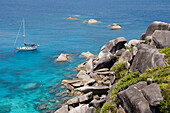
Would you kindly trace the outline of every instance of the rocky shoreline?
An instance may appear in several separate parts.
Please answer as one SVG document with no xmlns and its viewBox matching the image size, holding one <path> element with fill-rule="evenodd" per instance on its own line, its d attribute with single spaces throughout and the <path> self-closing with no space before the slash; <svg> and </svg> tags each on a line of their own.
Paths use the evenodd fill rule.
<svg viewBox="0 0 170 113">
<path fill-rule="evenodd" d="M 169 66 L 168 62 L 164 58 L 164 54 L 160 53 L 159 50 L 166 47 L 170 47 L 170 24 L 162 22 L 152 22 L 145 32 L 141 37 L 140 36 L 141 40 L 131 40 L 127 45 L 127 40 L 123 37 L 118 38 L 110 41 L 105 45 L 101 49 L 99 55 L 94 55 L 89 52 L 81 54 L 86 58 L 86 61 L 76 67 L 77 71 L 79 71 L 77 78 L 73 78 L 73 80 L 64 80 L 60 83 L 67 88 L 67 92 L 71 94 L 76 94 L 77 96 L 70 99 L 59 109 L 54 113 L 109 113 L 113 112 L 122 113 L 159 113 L 160 109 L 158 108 L 160 103 L 163 99 L 161 92 L 160 86 L 156 83 L 151 83 L 155 81 L 150 78 L 144 77 L 147 79 L 141 79 L 136 82 L 132 82 L 127 85 L 128 87 L 124 87 L 119 91 L 113 96 L 113 92 L 117 90 L 115 87 L 123 77 L 127 77 L 131 75 L 140 77 L 148 69 L 155 69 L 155 67 L 159 67 L 160 69 L 163 67 Z M 124 68 L 125 70 L 120 70 Z M 138 77 L 134 77 L 135 79 Z M 125 82 L 129 80 L 127 79 Z"/>
</svg>

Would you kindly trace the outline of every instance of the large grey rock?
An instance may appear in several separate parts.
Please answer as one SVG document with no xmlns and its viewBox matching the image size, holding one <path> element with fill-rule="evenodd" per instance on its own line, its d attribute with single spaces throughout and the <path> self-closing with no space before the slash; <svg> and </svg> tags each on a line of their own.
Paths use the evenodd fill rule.
<svg viewBox="0 0 170 113">
<path fill-rule="evenodd" d="M 87 81 L 91 80 L 90 76 L 86 74 L 86 71 L 82 70 L 77 74 L 77 77 L 83 80 L 83 81 Z"/>
<path fill-rule="evenodd" d="M 108 54 L 106 53 L 111 52 L 113 55 L 116 51 L 117 50 L 121 49 L 125 46 L 123 45 L 128 41 L 123 37 L 119 37 L 121 38 L 117 38 L 113 40 L 111 40 L 105 45 L 101 48 L 101 53 L 100 51 L 98 58 L 99 56 L 99 59 L 103 57 L 102 53 L 103 54 Z"/>
<path fill-rule="evenodd" d="M 109 89 L 109 87 L 107 86 L 84 86 L 76 89 L 84 93 L 91 92 L 92 90 L 93 94 L 106 94 Z"/>
<path fill-rule="evenodd" d="M 93 67 L 94 67 L 93 63 L 93 59 L 91 58 L 87 61 L 86 65 L 86 69 L 87 73 L 89 73 L 93 71 Z"/>
<path fill-rule="evenodd" d="M 142 40 L 145 40 L 151 38 L 153 33 L 156 31 L 154 30 L 166 30 L 166 31 L 170 30 L 170 24 L 162 22 L 154 21 L 156 22 L 151 23 L 148 28 L 147 27 L 146 33 L 142 34 L 143 35 L 139 38 Z"/>
<path fill-rule="evenodd" d="M 88 104 L 81 104 L 83 105 L 79 105 L 79 106 L 74 108 L 69 111 L 69 113 L 88 113 L 85 111 L 88 111 L 90 109 Z"/>
<path fill-rule="evenodd" d="M 157 30 L 153 33 L 152 38 L 152 39 L 156 46 L 156 48 L 159 48 L 170 47 L 170 31 L 165 31 Z"/>
<path fill-rule="evenodd" d="M 77 97 L 73 97 L 75 98 L 72 98 L 65 103 L 69 105 L 79 103 L 79 98 Z"/>
<path fill-rule="evenodd" d="M 159 53 L 159 51 L 154 47 L 150 46 L 146 44 L 141 44 L 137 46 L 138 50 L 139 51 L 135 54 L 137 55 L 135 56 L 130 69 L 131 69 L 132 73 L 133 72 L 139 71 L 141 73 L 145 72 L 145 71 L 148 67 L 152 69 L 157 66 L 160 67 L 167 66 L 167 64 L 164 60 L 163 57 L 164 59 L 164 55 Z"/>
<path fill-rule="evenodd" d="M 114 60 L 116 60 L 116 55 L 111 54 L 113 53 L 107 52 L 109 53 L 103 54 L 102 59 L 101 57 L 94 68 L 94 71 L 102 68 L 109 68 L 114 64 Z"/>
<path fill-rule="evenodd" d="M 159 86 L 155 83 L 154 83 L 152 84 L 151 84 L 147 86 L 142 89 L 142 92 L 144 96 L 147 100 L 151 106 L 155 106 L 159 105 L 159 102 L 163 100 L 163 98 L 161 94 L 161 90 Z"/>
<path fill-rule="evenodd" d="M 106 101 L 106 99 L 102 98 L 104 99 L 97 100 L 95 99 L 90 102 L 90 105 L 94 106 L 96 108 L 101 107 Z"/>
<path fill-rule="evenodd" d="M 150 109 L 149 104 L 141 92 L 137 87 L 138 85 L 134 87 L 129 87 L 129 88 L 118 93 L 117 97 L 119 102 L 125 110 L 128 113 L 152 113 Z M 141 83 L 140 86 L 141 88 Z M 143 87 L 146 85 L 142 86 Z"/>
<path fill-rule="evenodd" d="M 99 60 L 96 65 L 94 69 L 95 70 L 103 68 L 111 68 L 111 66 L 112 66 L 114 62 L 112 61 L 116 59 L 116 54 L 115 56 L 116 51 L 121 49 L 125 47 L 124 44 L 128 41 L 123 37 L 121 37 L 110 41 L 105 45 L 101 48 L 101 51 L 98 56 Z"/>
<path fill-rule="evenodd" d="M 54 112 L 55 113 L 68 113 L 68 105 L 65 105 L 61 107 L 61 108 Z"/>
<path fill-rule="evenodd" d="M 119 62 L 124 61 L 131 61 L 132 59 L 132 55 L 130 51 L 128 50 L 126 50 L 126 52 L 125 50 L 119 58 Z"/>
<path fill-rule="evenodd" d="M 79 102 L 82 102 L 92 99 L 93 95 L 93 93 L 91 92 L 88 93 L 80 96 L 78 96 L 79 100 Z"/>
</svg>

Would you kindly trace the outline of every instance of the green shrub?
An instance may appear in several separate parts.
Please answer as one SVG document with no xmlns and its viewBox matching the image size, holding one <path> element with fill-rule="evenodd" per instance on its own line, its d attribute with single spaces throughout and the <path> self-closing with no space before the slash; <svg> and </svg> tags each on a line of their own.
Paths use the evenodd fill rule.
<svg viewBox="0 0 170 113">
<path fill-rule="evenodd" d="M 101 113 L 109 113 L 107 112 L 111 111 L 111 113 L 116 113 L 117 109 L 116 105 L 113 105 L 111 101 L 110 103 L 105 103 L 103 106 L 103 108 Z"/>
<path fill-rule="evenodd" d="M 170 113 L 170 88 L 161 87 L 161 84 L 160 87 L 162 91 L 163 101 L 160 102 L 160 111 L 163 113 Z M 168 84 L 167 83 L 167 85 L 168 85 Z"/>
<path fill-rule="evenodd" d="M 128 49 L 131 53 L 132 48 L 136 46 L 129 46 L 131 47 L 126 46 L 126 51 Z"/>
<path fill-rule="evenodd" d="M 164 59 L 170 66 L 170 47 L 166 47 L 164 48 L 159 50 L 160 53 L 164 53 L 165 54 Z"/>
<path fill-rule="evenodd" d="M 115 63 L 115 67 L 114 65 L 110 70 L 110 71 L 115 73 L 116 77 L 116 79 L 117 79 L 121 78 L 129 73 L 130 72 L 126 69 L 126 65 L 125 62 L 122 61 L 120 62 L 116 64 Z"/>
<path fill-rule="evenodd" d="M 145 40 L 145 43 L 148 44 L 152 41 L 151 37 L 150 39 Z"/>
</svg>

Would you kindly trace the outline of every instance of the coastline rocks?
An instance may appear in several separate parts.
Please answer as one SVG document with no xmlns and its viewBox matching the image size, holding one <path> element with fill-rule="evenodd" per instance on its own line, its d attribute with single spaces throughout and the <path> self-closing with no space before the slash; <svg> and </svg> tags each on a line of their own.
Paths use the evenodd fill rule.
<svg viewBox="0 0 170 113">
<path fill-rule="evenodd" d="M 170 31 L 165 31 L 157 30 L 153 33 L 152 38 L 152 39 L 154 43 L 154 44 L 157 46 L 155 47 L 160 49 L 166 47 L 170 47 Z"/>
<path fill-rule="evenodd" d="M 140 38 L 141 40 L 145 40 L 151 38 L 152 38 L 152 34 L 156 31 L 154 30 L 164 30 L 169 31 L 170 29 L 170 24 L 164 22 L 160 22 L 156 21 L 152 23 L 151 23 L 147 29 L 145 34 L 144 32 Z"/>
<path fill-rule="evenodd" d="M 115 56 L 116 51 L 121 49 L 125 47 L 125 46 L 124 44 L 128 41 L 123 37 L 119 37 L 121 38 L 117 38 L 113 40 L 110 40 L 107 44 L 102 47 L 100 52 L 98 56 L 99 57 L 99 61 L 98 59 L 97 63 L 95 67 L 94 70 L 97 70 L 103 68 L 108 68 L 110 69 L 114 63 L 114 60 L 116 60 L 116 54 Z"/>
<path fill-rule="evenodd" d="M 94 19 L 90 19 L 89 21 L 88 19 L 88 24 L 97 24 L 98 22 L 98 21 Z"/>
<path fill-rule="evenodd" d="M 121 29 L 121 26 L 118 24 L 112 24 L 114 25 L 110 26 L 110 30 L 117 30 Z"/>
<path fill-rule="evenodd" d="M 65 105 L 61 107 L 61 108 L 54 112 L 55 113 L 68 113 L 69 112 L 68 109 L 68 105 Z"/>
<path fill-rule="evenodd" d="M 69 113 L 88 113 L 88 112 L 85 111 L 88 111 L 90 109 L 88 104 L 83 104 L 78 106 L 78 107 L 76 107 L 70 110 Z M 90 113 L 90 112 L 89 113 Z"/>
<path fill-rule="evenodd" d="M 98 59 L 102 58 L 103 54 L 107 54 L 109 52 L 113 54 L 118 50 L 119 50 L 125 47 L 124 45 L 127 41 L 124 37 L 121 37 L 117 38 L 113 40 L 111 40 L 105 45 L 101 48 L 101 52 L 100 52 L 98 57 L 100 58 Z"/>
<path fill-rule="evenodd" d="M 68 61 L 69 57 L 69 55 L 68 54 L 64 54 L 62 52 L 56 60 L 56 62 L 64 62 Z"/>
<path fill-rule="evenodd" d="M 132 72 L 136 72 L 139 71 L 141 73 L 145 72 L 145 71 L 148 67 L 152 69 L 157 66 L 160 67 L 167 66 L 167 64 L 164 60 L 163 57 L 164 59 L 164 55 L 159 53 L 159 51 L 155 48 L 149 45 L 145 44 L 141 44 L 137 46 L 138 50 L 138 52 L 137 52 L 135 57 L 134 58 L 130 69 L 131 69 Z"/>
<path fill-rule="evenodd" d="M 93 60 L 91 57 L 87 62 L 86 65 L 86 69 L 87 73 L 88 73 L 92 72 L 94 67 Z"/>
<path fill-rule="evenodd" d="M 106 94 L 109 89 L 109 87 L 107 86 L 84 86 L 76 89 L 84 93 L 91 92 L 92 90 L 93 94 Z"/>
<path fill-rule="evenodd" d="M 41 112 L 41 110 L 45 110 L 47 105 L 45 104 L 47 103 L 40 103 L 38 104 L 37 105 L 38 108 Z"/>
<path fill-rule="evenodd" d="M 86 70 L 86 62 L 84 62 L 82 63 L 78 65 L 77 65 L 76 69 L 78 70 L 76 71 L 85 70 Z"/>
<path fill-rule="evenodd" d="M 84 80 L 82 81 L 88 81 L 92 79 L 90 77 L 87 73 L 86 75 L 86 71 L 82 70 L 77 74 L 77 78 Z"/>
<path fill-rule="evenodd" d="M 160 101 L 163 101 L 163 98 L 161 94 L 161 90 L 159 86 L 155 83 L 151 84 L 142 89 L 142 92 L 144 96 L 147 100 L 151 106 L 155 106 L 159 105 Z"/>
<path fill-rule="evenodd" d="M 85 52 L 81 53 L 81 57 L 82 56 L 86 58 L 90 57 L 91 56 L 95 56 L 93 54 L 88 51 L 89 52 Z"/>
</svg>

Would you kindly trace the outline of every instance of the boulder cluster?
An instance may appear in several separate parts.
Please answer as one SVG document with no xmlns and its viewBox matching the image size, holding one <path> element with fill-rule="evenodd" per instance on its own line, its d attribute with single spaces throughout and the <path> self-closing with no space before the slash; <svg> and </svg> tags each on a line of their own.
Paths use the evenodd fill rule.
<svg viewBox="0 0 170 113">
<path fill-rule="evenodd" d="M 165 23 L 161 22 L 154 22 L 147 28 L 146 32 L 141 37 L 142 40 L 131 40 L 127 45 L 127 40 L 123 37 L 118 38 L 110 41 L 102 47 L 100 52 L 97 56 L 89 52 L 81 54 L 86 58 L 86 61 L 76 67 L 77 71 L 78 71 L 77 78 L 73 78 L 73 80 L 63 80 L 62 83 L 68 90 L 69 92 L 77 95 L 77 96 L 69 100 L 59 109 L 54 113 L 91 113 L 99 107 L 102 107 L 104 103 L 110 99 L 110 93 L 113 89 L 113 85 L 116 83 L 116 79 L 115 72 L 110 70 L 119 62 L 125 62 L 127 70 L 131 70 L 133 72 L 137 72 L 144 73 L 148 67 L 152 69 L 157 66 L 162 67 L 169 65 L 164 61 L 164 54 L 159 53 L 158 49 L 166 47 L 170 47 L 170 24 Z M 150 79 L 146 82 L 144 81 L 137 83 L 118 93 L 117 96 L 118 101 L 121 105 L 116 113 L 156 113 L 156 106 L 158 106 L 160 101 L 164 100 L 161 95 L 161 91 L 159 87 L 156 83 L 152 83 Z"/>
</svg>

